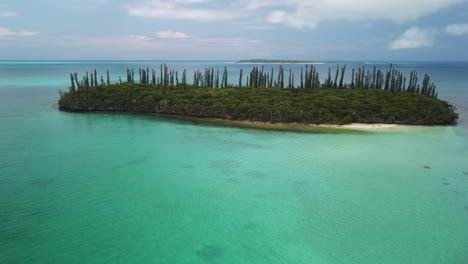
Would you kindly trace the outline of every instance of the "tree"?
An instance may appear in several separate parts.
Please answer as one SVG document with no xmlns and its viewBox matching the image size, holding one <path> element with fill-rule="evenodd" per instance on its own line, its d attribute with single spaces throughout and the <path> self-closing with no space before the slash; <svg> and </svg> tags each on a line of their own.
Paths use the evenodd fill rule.
<svg viewBox="0 0 468 264">
<path fill-rule="evenodd" d="M 241 67 L 240 71 L 239 80 L 239 85 L 237 86 L 241 87 L 242 85 L 243 70 Z"/>
</svg>

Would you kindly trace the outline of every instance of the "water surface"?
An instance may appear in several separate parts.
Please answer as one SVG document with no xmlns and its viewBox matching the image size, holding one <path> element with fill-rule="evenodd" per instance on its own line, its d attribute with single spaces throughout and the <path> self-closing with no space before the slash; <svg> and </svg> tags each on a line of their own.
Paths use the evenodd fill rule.
<svg viewBox="0 0 468 264">
<path fill-rule="evenodd" d="M 363 135 L 305 134 L 210 126 L 160 117 L 126 115 L 65 113 L 57 110 L 58 90 L 67 88 L 69 72 L 111 71 L 113 82 L 129 67 L 159 67 L 160 62 L 1 62 L 0 70 L 0 263 L 321 263 L 354 263 L 462 264 L 468 262 L 468 125 L 465 112 L 468 105 L 468 63 L 394 63 L 395 67 L 405 72 L 415 68 L 421 74 L 428 73 L 437 84 L 439 94 L 456 105 L 462 114 L 459 126 L 425 128 L 415 131 Z M 239 65 L 228 62 L 169 62 L 171 68 L 189 70 L 227 66 L 234 84 L 239 68 L 250 69 L 252 65 Z M 316 65 L 324 78 L 328 68 L 336 64 Z M 384 61 L 365 66 L 390 67 Z M 301 65 L 286 65 L 285 72 L 291 67 L 297 72 Z"/>
</svg>

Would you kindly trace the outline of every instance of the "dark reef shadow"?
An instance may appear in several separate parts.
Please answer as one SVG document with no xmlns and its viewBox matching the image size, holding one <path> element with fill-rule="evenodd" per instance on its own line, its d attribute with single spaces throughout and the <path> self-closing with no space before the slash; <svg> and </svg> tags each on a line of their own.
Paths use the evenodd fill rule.
<svg viewBox="0 0 468 264">
<path fill-rule="evenodd" d="M 244 174 L 250 178 L 264 178 L 267 174 L 263 172 L 257 171 L 248 171 L 244 173 Z"/>
<path fill-rule="evenodd" d="M 220 170 L 222 174 L 228 176 L 236 173 L 238 168 L 241 166 L 241 163 L 235 160 L 214 160 L 216 161 L 211 161 L 209 167 L 211 168 Z"/>
<path fill-rule="evenodd" d="M 245 227 L 243 228 L 250 231 L 254 231 L 258 230 L 258 225 L 252 222 L 250 222 L 246 223 L 243 227 Z"/>
<path fill-rule="evenodd" d="M 215 245 L 210 245 L 203 247 L 203 248 L 195 253 L 202 259 L 206 261 L 211 261 L 220 257 L 224 254 L 225 249 L 219 246 Z"/>
<path fill-rule="evenodd" d="M 133 159 L 126 162 L 124 163 L 127 165 L 140 165 L 145 163 L 146 159 L 147 158 L 136 158 L 138 159 Z"/>
<path fill-rule="evenodd" d="M 234 177 L 231 177 L 226 180 L 229 182 L 235 184 L 239 183 L 241 181 L 239 179 Z"/>
<path fill-rule="evenodd" d="M 210 162 L 210 168 L 216 168 L 220 169 L 231 168 L 235 168 L 240 166 L 242 164 L 238 161 L 234 160 L 215 160 Z"/>
</svg>

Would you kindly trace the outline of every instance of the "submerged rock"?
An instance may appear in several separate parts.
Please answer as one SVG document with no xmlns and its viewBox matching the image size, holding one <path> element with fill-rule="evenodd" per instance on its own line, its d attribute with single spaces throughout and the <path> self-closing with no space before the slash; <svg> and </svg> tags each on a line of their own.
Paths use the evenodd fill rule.
<svg viewBox="0 0 468 264">
<path fill-rule="evenodd" d="M 463 172 L 464 175 L 468 176 L 468 172 Z"/>
</svg>

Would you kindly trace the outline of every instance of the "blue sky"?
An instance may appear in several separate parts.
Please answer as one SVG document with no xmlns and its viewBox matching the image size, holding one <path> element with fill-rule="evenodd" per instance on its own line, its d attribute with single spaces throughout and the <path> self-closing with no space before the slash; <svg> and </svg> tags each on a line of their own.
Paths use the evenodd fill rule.
<svg viewBox="0 0 468 264">
<path fill-rule="evenodd" d="M 0 0 L 0 60 L 18 59 L 23 60 L 90 60 L 231 60 L 257 58 L 284 59 L 332 60 L 468 60 L 468 0 L 267 0 L 233 0 L 229 1 L 213 0 Z"/>
</svg>

